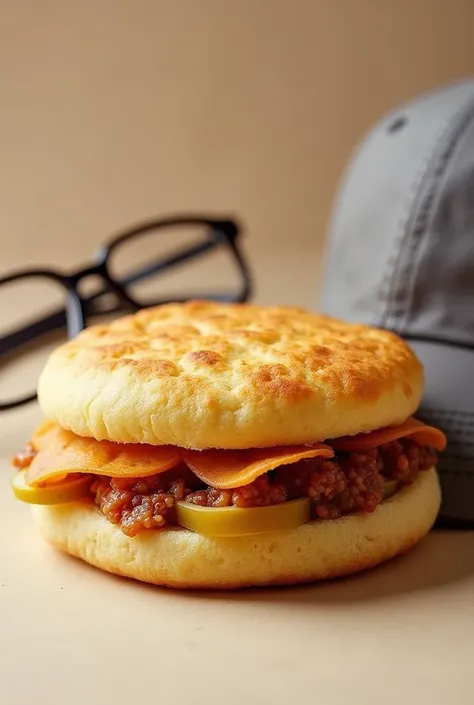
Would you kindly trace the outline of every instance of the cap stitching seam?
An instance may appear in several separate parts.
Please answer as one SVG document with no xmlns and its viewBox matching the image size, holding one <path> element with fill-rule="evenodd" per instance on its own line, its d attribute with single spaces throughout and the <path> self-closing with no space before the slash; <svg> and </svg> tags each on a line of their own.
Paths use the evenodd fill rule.
<svg viewBox="0 0 474 705">
<path fill-rule="evenodd" d="M 460 140 L 474 119 L 474 99 L 465 109 L 462 116 L 453 132 L 449 141 L 442 153 L 438 155 L 438 163 L 430 176 L 432 183 L 426 195 L 423 199 L 418 212 L 414 220 L 413 226 L 409 232 L 409 239 L 406 258 L 406 268 L 402 275 L 402 287 L 405 281 L 407 288 L 407 306 L 399 313 L 395 312 L 395 316 L 399 321 L 401 326 L 407 325 L 408 317 L 413 305 L 413 281 L 416 273 L 417 265 L 416 255 L 420 248 L 426 236 L 438 195 L 443 182 L 443 178 L 454 154 L 456 148 Z"/>
<path fill-rule="evenodd" d="M 425 342 L 437 345 L 442 345 L 451 347 L 455 347 L 466 350 L 474 350 L 474 343 L 469 342 L 459 339 L 460 338 L 455 339 L 447 337 L 443 338 L 433 335 L 428 335 L 424 333 L 413 332 L 403 332 L 404 339 L 409 341 L 411 340 L 419 342 Z"/>
<path fill-rule="evenodd" d="M 410 186 L 409 191 L 409 199 L 406 204 L 403 217 L 400 218 L 398 226 L 398 232 L 394 240 L 394 244 L 393 255 L 388 261 L 386 266 L 385 275 L 382 279 L 382 285 L 379 293 L 383 304 L 384 298 L 386 307 L 381 317 L 379 326 L 390 329 L 390 320 L 395 317 L 393 313 L 397 288 L 398 275 L 401 265 L 402 254 L 403 250 L 402 243 L 406 236 L 406 230 L 413 204 L 418 194 L 419 188 L 424 179 L 430 165 L 433 160 L 433 153 L 430 151 L 429 156 L 425 157 Z M 442 141 L 450 122 L 450 117 L 443 126 L 438 138 L 434 144 L 436 149 Z"/>
<path fill-rule="evenodd" d="M 419 194 L 419 189 L 431 167 L 439 158 L 436 153 L 445 138 L 447 132 L 451 132 L 453 128 L 451 126 L 452 116 L 448 116 L 434 145 L 434 153 L 430 151 L 429 156 L 425 157 L 410 187 L 404 216 L 400 218 L 398 232 L 394 242 L 394 255 L 388 260 L 379 293 L 382 307 L 385 301 L 386 307 L 380 316 L 379 326 L 390 328 L 389 321 L 398 317 L 393 313 L 399 276 L 403 263 L 403 240 L 409 236 L 408 227 L 414 203 Z M 456 112 L 456 118 L 466 112 L 466 103 Z M 471 98 L 467 104 L 469 109 L 473 106 Z"/>
</svg>

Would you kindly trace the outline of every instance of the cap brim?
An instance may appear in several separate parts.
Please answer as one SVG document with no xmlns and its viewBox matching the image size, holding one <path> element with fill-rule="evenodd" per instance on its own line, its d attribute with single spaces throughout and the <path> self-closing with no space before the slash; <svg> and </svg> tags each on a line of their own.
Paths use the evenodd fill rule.
<svg viewBox="0 0 474 705">
<path fill-rule="evenodd" d="M 424 365 L 426 380 L 426 391 L 417 417 L 425 422 L 440 427 L 448 436 L 448 447 L 441 455 L 438 466 L 443 494 L 440 518 L 452 522 L 465 522 L 474 523 L 474 349 L 462 348 L 439 343 L 409 340 L 409 343 Z"/>
</svg>

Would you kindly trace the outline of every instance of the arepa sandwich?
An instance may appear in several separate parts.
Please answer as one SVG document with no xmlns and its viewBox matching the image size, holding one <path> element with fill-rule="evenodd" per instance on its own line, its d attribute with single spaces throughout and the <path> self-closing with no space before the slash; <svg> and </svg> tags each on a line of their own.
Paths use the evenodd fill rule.
<svg viewBox="0 0 474 705">
<path fill-rule="evenodd" d="M 184 588 L 231 588 L 261 585 L 299 583 L 354 573 L 401 554 L 422 539 L 434 524 L 440 505 L 440 490 L 435 465 L 446 444 L 444 433 L 415 419 L 423 391 L 423 368 L 407 344 L 391 332 L 320 316 L 298 308 L 266 307 L 195 301 L 146 309 L 108 324 L 90 327 L 52 353 L 39 379 L 38 397 L 45 420 L 13 462 L 17 469 L 12 482 L 16 497 L 32 504 L 34 520 L 49 543 L 106 571 L 156 584 Z"/>
</svg>

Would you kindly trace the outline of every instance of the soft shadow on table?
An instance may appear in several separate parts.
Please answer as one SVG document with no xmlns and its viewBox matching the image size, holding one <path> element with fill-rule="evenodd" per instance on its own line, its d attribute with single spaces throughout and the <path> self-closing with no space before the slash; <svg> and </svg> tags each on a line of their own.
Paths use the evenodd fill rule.
<svg viewBox="0 0 474 705">
<path fill-rule="evenodd" d="M 107 581 L 112 581 L 117 586 L 121 584 L 120 591 L 124 599 L 130 598 L 129 590 L 136 595 L 143 591 L 152 599 L 159 593 L 161 598 L 168 595 L 178 600 L 244 603 L 286 604 L 306 606 L 365 604 L 374 603 L 410 593 L 422 594 L 438 590 L 445 586 L 474 578 L 474 532 L 434 531 L 422 543 L 407 554 L 358 575 L 306 585 L 235 590 L 182 590 L 163 588 L 102 572 L 70 556 L 52 550 L 48 553 L 50 561 L 63 570 L 67 570 L 69 565 L 72 571 L 79 571 L 82 578 L 88 581 L 92 576 L 86 577 L 86 572 L 93 571 L 95 578 L 103 580 L 105 589 Z"/>
<path fill-rule="evenodd" d="M 474 576 L 474 532 L 462 532 L 434 531 L 422 543 L 410 552 L 376 568 L 352 577 L 327 581 L 316 584 L 296 587 L 274 588 L 259 588 L 248 590 L 224 592 L 219 592 L 219 599 L 236 601 L 302 603 L 322 604 L 327 603 L 359 603 L 380 600 L 399 594 L 434 590 L 446 584 L 464 580 Z M 216 598 L 216 593 L 212 591 L 193 591 L 181 593 L 190 597 L 212 600 Z"/>
</svg>

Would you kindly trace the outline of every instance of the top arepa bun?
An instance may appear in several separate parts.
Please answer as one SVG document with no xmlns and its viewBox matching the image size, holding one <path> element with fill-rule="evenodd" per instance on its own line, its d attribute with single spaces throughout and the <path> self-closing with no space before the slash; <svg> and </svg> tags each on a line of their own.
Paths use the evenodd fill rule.
<svg viewBox="0 0 474 705">
<path fill-rule="evenodd" d="M 309 443 L 398 424 L 416 411 L 423 391 L 423 368 L 407 344 L 392 333 L 366 326 L 350 324 L 295 308 L 275 307 L 195 301 L 183 304 L 172 304 L 146 309 L 104 325 L 92 326 L 53 352 L 41 374 L 38 391 L 41 408 L 46 417 L 79 435 L 125 443 L 170 444 L 193 449 L 216 448 L 241 449 L 252 447 Z"/>
</svg>

